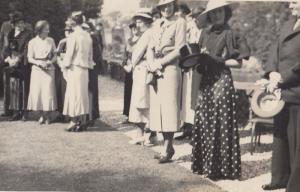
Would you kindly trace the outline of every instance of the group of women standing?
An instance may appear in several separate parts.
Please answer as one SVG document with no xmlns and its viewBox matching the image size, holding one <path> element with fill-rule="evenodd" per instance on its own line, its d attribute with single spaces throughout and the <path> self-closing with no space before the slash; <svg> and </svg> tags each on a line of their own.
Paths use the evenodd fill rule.
<svg viewBox="0 0 300 192">
<path fill-rule="evenodd" d="M 98 96 L 98 67 L 95 63 L 99 65 L 101 53 L 100 42 L 94 37 L 93 24 L 84 24 L 85 18 L 81 12 L 73 12 L 66 24 L 65 32 L 66 38 L 61 41 L 57 50 L 54 40 L 48 36 L 50 31 L 50 26 L 48 22 L 44 20 L 38 21 L 35 26 L 35 32 L 36 36 L 34 38 L 28 37 L 27 41 L 22 44 L 17 42 L 16 46 L 23 50 L 22 56 L 16 54 L 13 46 L 7 57 L 6 61 L 12 65 L 17 62 L 13 62 L 16 57 L 20 59 L 21 56 L 31 65 L 31 70 L 28 103 L 27 110 L 40 112 L 39 124 L 47 124 L 51 123 L 51 114 L 59 108 L 60 115 L 71 118 L 70 124 L 66 130 L 69 131 L 81 131 L 87 128 L 88 123 L 92 122 L 99 117 Z M 20 98 L 19 89 L 15 86 L 11 86 L 11 98 L 17 97 Z M 15 42 L 14 38 L 9 38 L 11 44 Z M 20 62 L 19 68 L 23 66 L 25 62 Z M 18 22 L 22 21 L 24 25 L 24 19 L 17 19 Z M 19 25 L 14 25 L 17 27 L 12 31 L 17 31 Z M 11 99 L 11 103 L 19 99 Z M 93 58 L 93 50 L 96 54 Z M 15 110 L 20 110 L 18 106 Z M 12 104 L 12 110 L 14 105 Z"/>
<path fill-rule="evenodd" d="M 215 179 L 227 178 L 232 179 L 240 178 L 241 172 L 241 166 L 239 136 L 236 118 L 235 91 L 231 74 L 230 67 L 240 67 L 242 59 L 247 58 L 251 50 L 240 49 L 240 44 L 245 42 L 238 41 L 238 35 L 231 29 L 227 23 L 232 14 L 231 4 L 224 1 L 209 0 L 206 10 L 193 16 L 192 21 L 197 24 L 193 26 L 206 26 L 201 33 L 197 33 L 198 37 L 197 43 L 200 48 L 201 58 L 198 65 L 193 67 L 193 71 L 197 71 L 202 77 L 197 79 L 199 87 L 195 88 L 199 91 L 195 113 L 192 137 L 193 150 L 192 155 L 192 168 L 193 172 Z M 133 72 L 133 85 L 129 116 L 129 121 L 137 124 L 148 123 L 154 137 L 156 132 L 162 133 L 164 140 L 164 153 L 154 156 L 161 163 L 170 162 L 175 152 L 173 145 L 174 133 L 179 131 L 180 125 L 182 120 L 180 114 L 182 107 L 182 77 L 183 71 L 180 67 L 180 49 L 187 44 L 187 19 L 180 14 L 175 14 L 179 7 L 176 0 L 160 0 L 157 7 L 162 17 L 151 24 L 151 15 L 141 11 L 133 17 L 137 27 L 142 34 L 137 42 L 133 45 L 131 62 L 129 67 Z M 141 136 L 145 126 L 139 126 Z M 200 25 L 198 21 L 205 21 L 205 25 Z M 139 138 L 135 143 L 146 141 Z"/>
</svg>

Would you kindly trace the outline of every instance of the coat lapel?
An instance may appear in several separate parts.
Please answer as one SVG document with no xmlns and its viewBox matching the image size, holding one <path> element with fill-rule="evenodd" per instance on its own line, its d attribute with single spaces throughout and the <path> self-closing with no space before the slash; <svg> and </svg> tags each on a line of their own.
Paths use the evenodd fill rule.
<svg viewBox="0 0 300 192">
<path fill-rule="evenodd" d="M 296 22 L 296 19 L 291 19 L 283 29 L 285 30 L 283 34 L 282 32 L 283 35 L 281 40 L 282 42 L 289 39 L 289 37 L 290 37 L 300 32 L 300 26 L 298 26 L 294 31 L 293 28 Z"/>
</svg>

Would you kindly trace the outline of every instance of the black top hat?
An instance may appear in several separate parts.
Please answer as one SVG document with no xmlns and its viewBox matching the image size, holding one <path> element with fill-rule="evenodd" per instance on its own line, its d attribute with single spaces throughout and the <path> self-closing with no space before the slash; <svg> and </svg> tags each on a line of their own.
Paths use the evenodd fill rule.
<svg viewBox="0 0 300 192">
<path fill-rule="evenodd" d="M 200 52 L 200 48 L 198 44 L 187 44 L 180 49 L 180 53 L 181 57 L 180 64 L 181 68 L 188 68 L 193 67 L 198 64 L 200 63 L 200 59 L 201 55 Z"/>
</svg>

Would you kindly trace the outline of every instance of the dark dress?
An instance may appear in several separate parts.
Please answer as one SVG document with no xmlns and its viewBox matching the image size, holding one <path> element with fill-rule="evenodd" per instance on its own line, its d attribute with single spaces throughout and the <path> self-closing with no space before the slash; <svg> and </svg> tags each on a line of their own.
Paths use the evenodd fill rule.
<svg viewBox="0 0 300 192">
<path fill-rule="evenodd" d="M 223 178 L 234 179 L 241 177 L 241 163 L 239 137 L 236 114 L 236 93 L 233 84 L 231 73 L 229 68 L 225 66 L 225 60 L 232 58 L 235 59 L 241 59 L 238 46 L 236 37 L 228 25 L 212 27 L 203 31 L 200 40 L 200 48 L 205 48 L 209 53 L 210 59 L 204 62 L 206 67 L 198 68 L 198 71 L 203 74 L 202 80 L 200 86 L 200 93 L 196 110 L 195 121 L 192 141 L 193 145 L 192 156 L 192 169 L 194 173 L 208 176 L 210 178 L 219 179 Z"/>
<path fill-rule="evenodd" d="M 29 40 L 32 38 L 32 32 L 26 29 L 15 36 L 15 30 L 13 29 L 8 35 L 8 47 L 4 57 L 11 56 L 13 51 L 19 55 L 20 61 L 16 66 L 12 67 L 8 66 L 5 68 L 4 79 L 9 82 L 9 109 L 13 110 L 22 111 L 26 110 L 27 108 L 28 95 L 29 91 L 30 68 L 28 64 L 26 54 L 27 56 L 27 49 Z"/>
<path fill-rule="evenodd" d="M 57 97 L 57 104 L 59 113 L 62 114 L 63 112 L 64 101 L 65 97 L 66 85 L 66 81 L 60 68 L 58 65 L 55 65 L 55 76 L 56 76 L 55 80 Z M 67 38 L 63 39 L 59 42 L 57 50 L 57 54 L 59 57 L 63 57 L 63 53 L 64 55 L 66 52 L 66 39 Z"/>
<path fill-rule="evenodd" d="M 124 98 L 123 111 L 123 115 L 127 116 L 128 117 L 129 115 L 131 98 L 133 79 L 132 75 L 132 71 L 128 73 L 126 71 L 125 75 L 125 79 L 124 92 Z M 125 55 L 124 64 L 127 64 L 129 61 L 130 63 L 132 52 L 132 48 L 136 43 L 138 39 L 138 38 L 134 41 L 130 38 L 127 43 L 125 51 Z"/>
<path fill-rule="evenodd" d="M 90 120 L 95 120 L 99 118 L 100 117 L 99 104 L 99 93 L 98 78 L 99 72 L 101 68 L 102 64 L 102 49 L 101 36 L 97 33 L 95 33 L 91 35 L 93 42 L 93 60 L 95 63 L 95 65 L 93 69 L 89 69 L 89 90 L 91 94 L 91 104 L 92 108 L 91 111 L 91 115 Z"/>
</svg>

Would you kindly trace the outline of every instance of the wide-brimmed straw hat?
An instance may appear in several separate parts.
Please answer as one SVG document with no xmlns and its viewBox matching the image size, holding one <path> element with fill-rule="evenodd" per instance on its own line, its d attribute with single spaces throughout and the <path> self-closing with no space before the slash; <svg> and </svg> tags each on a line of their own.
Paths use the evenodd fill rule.
<svg viewBox="0 0 300 192">
<path fill-rule="evenodd" d="M 281 99 L 278 98 L 275 94 L 266 92 L 267 91 L 260 89 L 258 89 L 254 91 L 251 101 L 251 108 L 256 115 L 263 118 L 269 118 L 273 117 L 279 113 L 283 108 L 285 104 L 285 102 Z"/>
<path fill-rule="evenodd" d="M 161 7 L 160 6 L 168 4 L 176 1 L 177 0 L 159 0 L 157 7 Z"/>
<path fill-rule="evenodd" d="M 226 0 L 209 0 L 206 6 L 206 7 L 205 11 L 202 12 L 200 16 L 201 17 L 207 17 L 207 13 L 214 10 L 219 8 L 228 6 L 232 9 L 235 8 L 238 3 L 239 2 L 230 2 Z"/>
<path fill-rule="evenodd" d="M 142 18 L 152 21 L 153 21 L 153 19 L 151 13 L 151 9 L 143 8 L 142 8 L 137 11 L 139 12 L 137 12 L 133 15 L 133 19 L 140 18 L 138 17 Z"/>
</svg>

